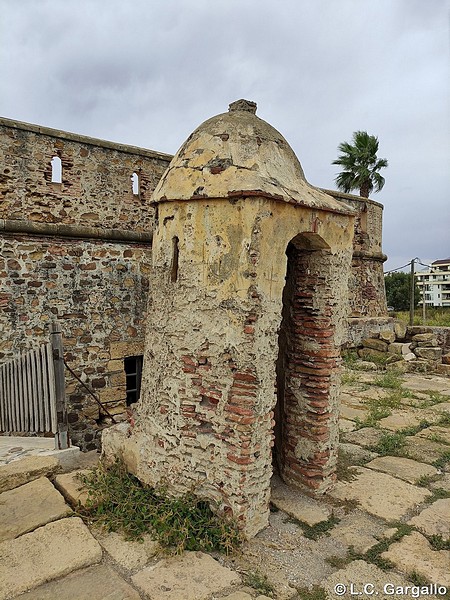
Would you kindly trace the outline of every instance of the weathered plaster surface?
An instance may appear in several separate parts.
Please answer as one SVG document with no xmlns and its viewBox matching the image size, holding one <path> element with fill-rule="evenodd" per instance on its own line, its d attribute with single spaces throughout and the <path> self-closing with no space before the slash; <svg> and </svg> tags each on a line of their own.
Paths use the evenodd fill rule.
<svg viewBox="0 0 450 600">
<path fill-rule="evenodd" d="M 287 385 L 292 396 L 284 418 L 291 435 L 280 443 L 296 447 L 285 448 L 292 468 L 284 473 L 288 480 L 322 492 L 333 479 L 337 441 L 337 397 L 340 344 L 345 334 L 348 305 L 347 282 L 352 250 L 353 218 L 351 211 L 317 190 L 309 196 L 307 185 L 300 198 L 290 187 L 293 175 L 303 176 L 297 159 L 286 153 L 266 176 L 266 146 L 273 146 L 272 127 L 264 138 L 264 127 L 254 115 L 246 115 L 238 127 L 232 114 L 229 129 L 221 115 L 212 130 L 222 131 L 234 160 L 237 134 L 241 131 L 238 167 L 215 161 L 216 140 L 202 132 L 211 130 L 211 120 L 199 128 L 181 149 L 154 197 L 157 204 L 157 225 L 154 231 L 151 284 L 142 394 L 128 439 L 122 430 L 104 432 L 104 453 L 109 457 L 121 450 L 129 465 L 142 480 L 152 484 L 164 482 L 175 495 L 190 489 L 216 503 L 221 511 L 235 515 L 248 535 L 253 535 L 267 524 L 274 437 L 274 410 L 276 403 L 276 364 L 279 353 L 278 332 L 282 318 L 288 243 L 298 247 L 303 262 L 298 265 L 307 284 L 300 289 L 307 301 L 293 310 L 299 321 L 291 326 L 295 342 L 287 349 L 289 369 L 296 374 L 297 388 L 291 378 Z M 270 175 L 285 196 L 274 199 L 270 191 Z M 252 155 L 254 169 L 242 169 L 242 157 Z M 235 181 L 245 190 L 230 197 L 227 190 L 236 188 Z M 231 172 L 216 185 L 213 179 L 223 173 L 222 168 Z M 195 193 L 200 176 L 204 184 L 201 196 Z M 317 394 L 309 393 L 316 386 L 321 388 Z M 324 210 L 317 210 L 317 197 Z M 260 143 L 254 143 L 256 129 Z M 260 157 L 254 144 L 262 149 Z M 258 182 L 258 191 L 250 189 Z"/>
</svg>

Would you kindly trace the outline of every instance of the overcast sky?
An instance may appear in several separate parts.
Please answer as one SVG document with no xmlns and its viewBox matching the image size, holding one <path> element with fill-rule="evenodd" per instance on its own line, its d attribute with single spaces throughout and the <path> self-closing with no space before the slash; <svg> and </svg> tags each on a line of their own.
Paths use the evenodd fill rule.
<svg viewBox="0 0 450 600">
<path fill-rule="evenodd" d="M 278 129 L 294 149 L 311 184 L 333 189 L 337 167 L 332 165 L 339 142 L 350 141 L 353 131 L 364 130 L 380 138 L 379 158 L 388 158 L 385 189 L 371 198 L 385 205 L 383 250 L 389 257 L 385 270 L 399 267 L 417 256 L 424 262 L 450 257 L 450 0 L 0 0 L 0 112 L 2 116 L 173 154 L 193 130 L 207 118 L 227 110 L 229 103 L 241 97 L 258 102 L 258 115 Z"/>
</svg>

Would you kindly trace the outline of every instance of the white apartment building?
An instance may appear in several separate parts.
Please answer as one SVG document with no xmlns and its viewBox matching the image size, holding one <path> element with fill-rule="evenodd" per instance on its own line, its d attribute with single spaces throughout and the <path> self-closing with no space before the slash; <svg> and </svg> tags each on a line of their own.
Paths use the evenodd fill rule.
<svg viewBox="0 0 450 600">
<path fill-rule="evenodd" d="M 417 280 L 417 284 L 420 289 L 422 294 L 420 304 L 423 304 L 423 293 L 425 293 L 425 300 L 426 306 L 437 307 L 450 307 L 450 258 L 434 261 L 431 265 L 429 270 L 420 272 L 415 274 Z"/>
</svg>

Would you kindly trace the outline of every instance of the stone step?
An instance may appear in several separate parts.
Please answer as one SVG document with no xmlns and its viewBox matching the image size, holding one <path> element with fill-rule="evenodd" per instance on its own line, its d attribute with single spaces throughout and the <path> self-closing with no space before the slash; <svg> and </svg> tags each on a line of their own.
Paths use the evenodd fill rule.
<svg viewBox="0 0 450 600">
<path fill-rule="evenodd" d="M 0 493 L 6 491 L 13 489 L 40 477 L 50 476 L 54 474 L 60 469 L 60 465 L 57 459 L 53 456 L 32 456 L 11 462 L 5 465 L 0 466 Z"/>
<path fill-rule="evenodd" d="M 23 534 L 34 530 L 50 522 L 63 518 L 72 512 L 70 508 L 65 502 L 63 497 L 45 476 L 14 489 L 0 494 L 0 542 L 18 537 Z"/>
<path fill-rule="evenodd" d="M 6 600 L 54 579 L 64 576 L 76 570 L 101 561 L 102 557 L 101 547 L 91 534 L 80 518 L 74 517 L 55 521 L 13 540 L 3 541 L 0 545 L 0 600 Z"/>
</svg>

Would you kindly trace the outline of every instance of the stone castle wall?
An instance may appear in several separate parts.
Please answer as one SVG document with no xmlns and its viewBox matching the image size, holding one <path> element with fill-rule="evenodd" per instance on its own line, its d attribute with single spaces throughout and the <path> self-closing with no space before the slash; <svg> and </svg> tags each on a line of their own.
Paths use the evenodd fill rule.
<svg viewBox="0 0 450 600">
<path fill-rule="evenodd" d="M 126 418 L 124 357 L 143 355 L 143 335 L 151 265 L 151 242 L 154 212 L 148 201 L 170 158 L 165 155 L 3 119 L 0 123 L 0 161 L 3 166 L 0 181 L 0 362 L 48 340 L 49 324 L 55 318 L 61 322 L 67 362 L 117 419 Z M 110 421 L 83 387 L 66 370 L 69 422 L 72 441 L 84 449 L 98 447 L 100 430 Z M 62 165 L 62 183 L 51 182 L 53 156 L 60 157 Z M 139 175 L 139 194 L 133 194 L 131 179 L 133 172 Z"/>
<path fill-rule="evenodd" d="M 125 398 L 124 357 L 142 355 L 151 257 L 151 243 L 155 214 L 149 198 L 172 157 L 164 154 L 5 119 L 0 119 L 0 316 L 0 362 L 47 340 L 49 323 L 54 317 L 61 321 L 68 360 L 73 368 L 118 418 L 124 418 Z M 378 317 L 386 312 L 382 271 L 381 234 L 382 205 L 347 194 L 326 191 L 337 199 L 357 209 L 353 266 L 350 278 L 350 299 L 354 320 L 362 330 L 369 317 Z M 98 407 L 85 390 L 68 375 L 68 395 L 72 440 L 84 449 L 93 448 L 105 420 L 99 414 Z M 62 174 L 60 183 L 52 181 L 52 160 L 56 157 L 61 160 Z M 352 343 L 358 345 L 363 334 L 353 327 Z M 131 178 L 134 173 L 139 179 L 138 193 L 133 193 Z"/>
</svg>

